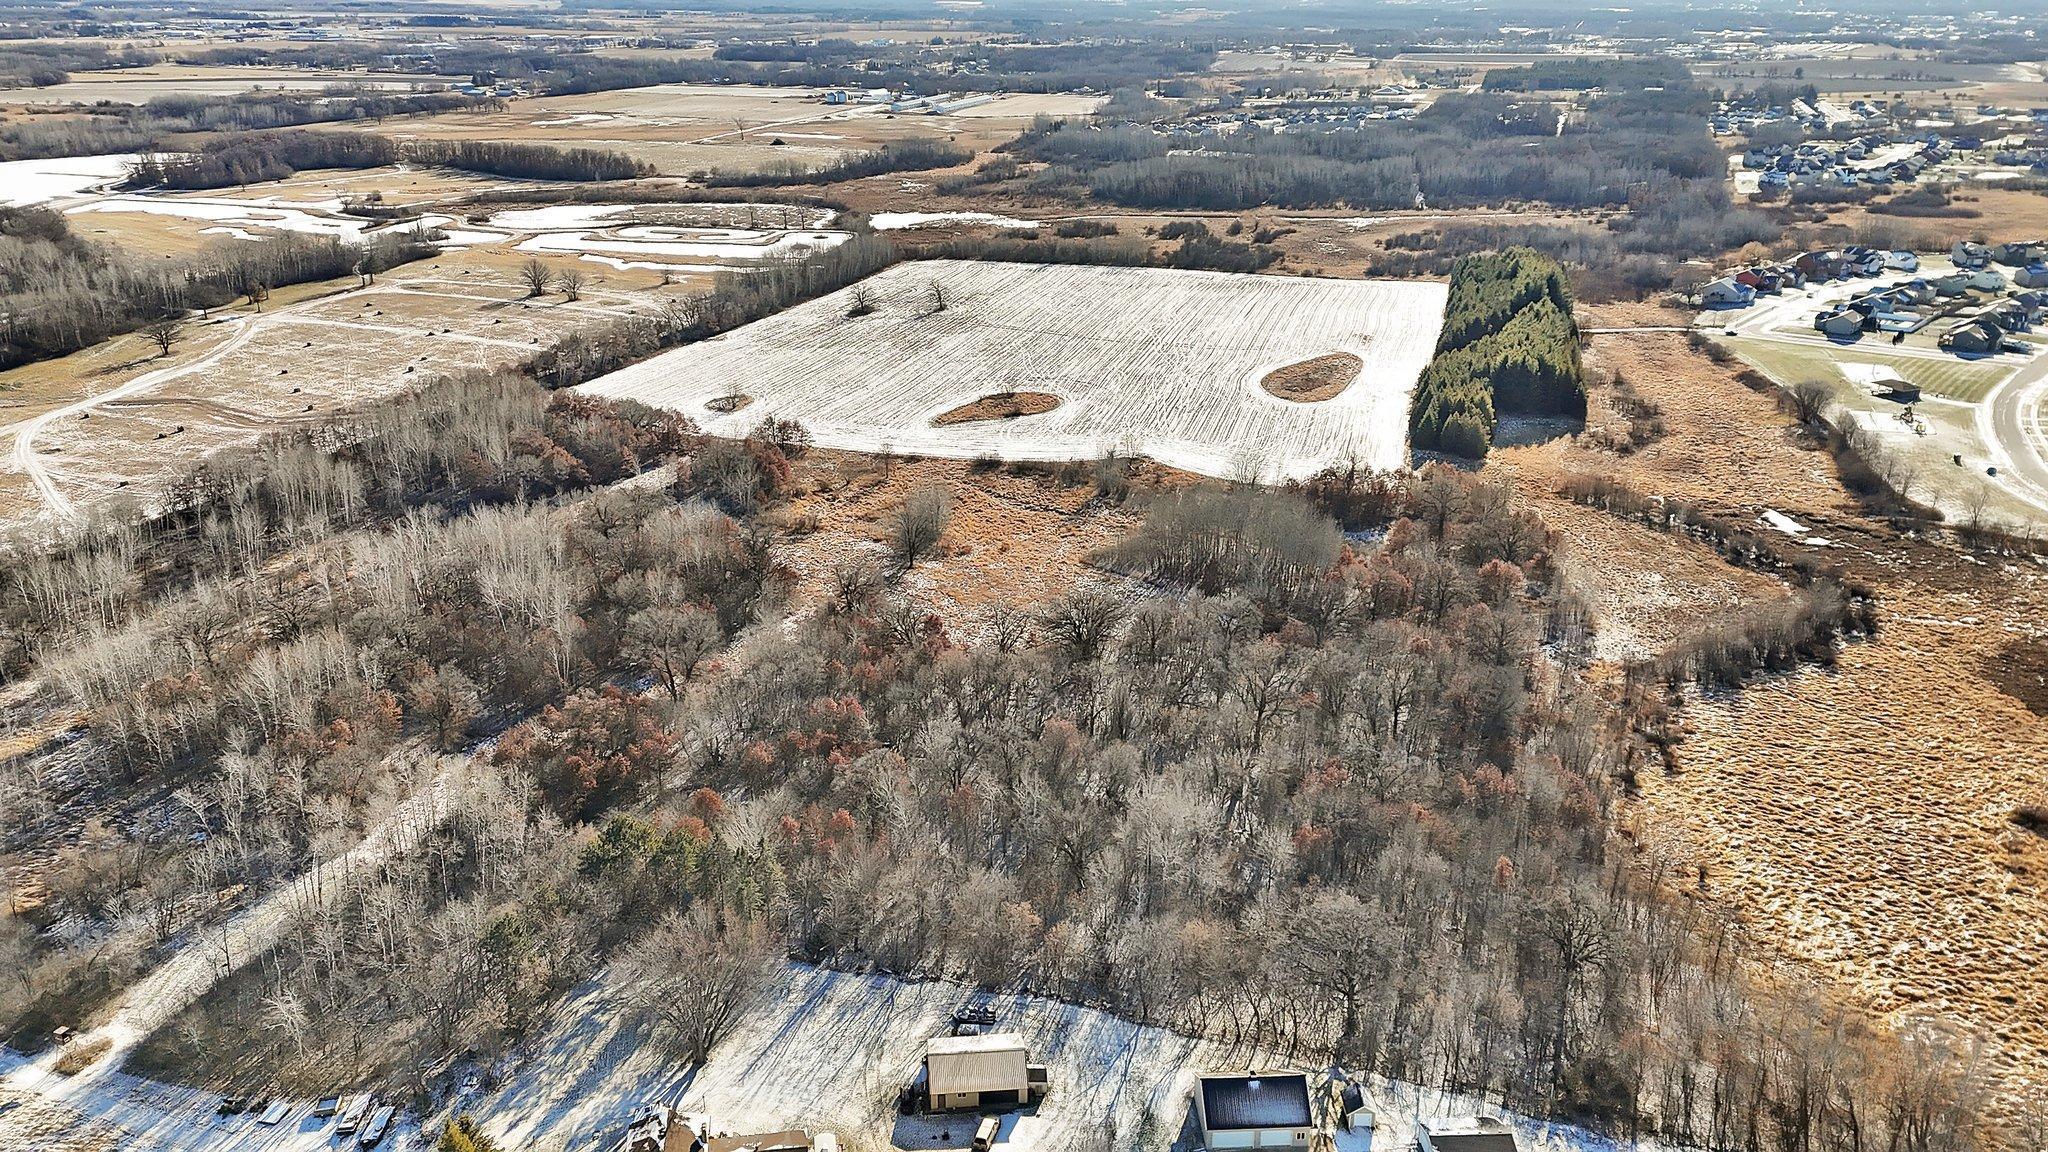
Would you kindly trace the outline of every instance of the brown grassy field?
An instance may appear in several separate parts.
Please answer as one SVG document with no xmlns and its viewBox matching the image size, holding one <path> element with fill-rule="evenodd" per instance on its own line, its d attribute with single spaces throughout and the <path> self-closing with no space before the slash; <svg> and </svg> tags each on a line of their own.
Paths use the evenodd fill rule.
<svg viewBox="0 0 2048 1152">
<path fill-rule="evenodd" d="M 1879 636 L 1845 646 L 1837 668 L 1760 678 L 1740 692 L 1690 696 L 1674 773 L 1645 773 L 1635 816 L 1656 846 L 1705 870 L 1705 890 L 1743 919 L 1758 942 L 1824 978 L 1824 985 L 1897 1021 L 1939 1014 L 1981 1039 L 2002 1105 L 2017 1110 L 2048 1066 L 2048 978 L 2018 958 L 2038 954 L 2048 931 L 2048 841 L 2012 822 L 2015 808 L 2048 800 L 2048 719 L 2013 692 L 2028 690 L 2011 653 L 2035 650 L 2048 635 L 2048 575 L 2033 567 L 1977 560 L 1943 545 L 1914 541 L 1864 518 L 1834 480 L 1829 457 L 1799 442 L 1768 398 L 1686 348 L 1682 337 L 1636 333 L 1593 339 L 1588 362 L 1621 371 L 1643 397 L 1664 408 L 1671 434 L 1630 456 L 1596 450 L 1584 438 L 1499 450 L 1490 466 L 1510 469 L 1600 588 L 1595 610 L 1645 648 L 1778 588 L 1717 563 L 1701 549 L 1624 526 L 1551 496 L 1561 478 L 1580 470 L 1613 473 L 1638 489 L 1696 500 L 1733 519 L 1779 508 L 1835 544 L 1817 553 L 1877 588 L 1883 613 Z M 1649 322 L 1654 308 L 1590 308 L 1588 327 Z M 1613 423 L 1596 393 L 1590 424 Z"/>
<path fill-rule="evenodd" d="M 1063 477 L 1058 469 L 1022 467 L 983 469 L 963 460 L 916 459 L 890 462 L 859 454 L 814 450 L 803 459 L 798 494 L 787 511 L 788 522 L 799 527 L 779 546 L 780 560 L 798 576 L 794 596 L 799 608 L 824 603 L 836 568 L 852 560 L 887 568 L 887 519 L 916 489 L 935 485 L 948 493 L 951 519 L 934 554 L 898 576 L 898 589 L 920 607 L 936 615 L 956 640 L 985 639 L 999 606 L 1026 612 L 1078 586 L 1122 581 L 1087 564 L 1088 555 L 1128 533 L 1138 518 L 1123 506 L 1097 498 L 1092 476 L 1083 468 Z M 1187 483 L 1185 475 L 1146 464 L 1135 482 L 1146 487 Z"/>
<path fill-rule="evenodd" d="M 278 289 L 260 312 L 246 304 L 191 323 L 170 356 L 161 358 L 143 336 L 122 337 L 70 356 L 0 374 L 0 445 L 11 451 L 17 422 L 114 390 L 148 373 L 163 373 L 158 383 L 47 424 L 33 439 L 37 459 L 78 508 L 147 498 L 214 449 L 273 430 L 321 419 L 438 374 L 514 363 L 576 326 L 602 323 L 632 310 L 651 311 L 665 296 L 692 291 L 691 277 L 665 287 L 656 272 L 596 269 L 566 256 L 546 262 L 561 269 L 579 265 L 588 280 L 577 302 L 555 294 L 529 301 L 518 275 L 524 254 L 490 248 L 450 251 L 387 273 L 366 290 L 351 279 Z M 38 512 L 43 505 L 27 476 L 0 471 L 0 525 Z"/>
</svg>

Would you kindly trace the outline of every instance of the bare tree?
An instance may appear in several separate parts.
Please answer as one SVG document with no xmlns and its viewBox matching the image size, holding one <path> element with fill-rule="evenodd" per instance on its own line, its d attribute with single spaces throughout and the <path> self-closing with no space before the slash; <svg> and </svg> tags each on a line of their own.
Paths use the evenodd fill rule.
<svg viewBox="0 0 2048 1152">
<path fill-rule="evenodd" d="M 586 282 L 584 274 L 580 269 L 570 268 L 558 274 L 553 282 L 569 302 L 579 300 Z"/>
<path fill-rule="evenodd" d="M 520 277 L 527 287 L 529 298 L 541 296 L 546 293 L 553 280 L 553 275 L 546 263 L 538 258 L 531 258 L 521 266 Z"/>
<path fill-rule="evenodd" d="M 635 613 L 627 619 L 624 631 L 625 651 L 628 657 L 654 671 L 672 700 L 680 698 L 680 687 L 687 682 L 700 662 L 719 647 L 721 635 L 715 615 L 702 607 L 656 605 Z"/>
<path fill-rule="evenodd" d="M 930 314 L 935 314 L 946 311 L 948 307 L 948 298 L 945 288 L 936 278 L 928 283 L 927 290 Z"/>
<path fill-rule="evenodd" d="M 159 349 L 159 356 L 167 356 L 183 334 L 184 322 L 181 316 L 175 313 L 167 313 L 145 325 L 144 333 Z"/>
<path fill-rule="evenodd" d="M 1787 410 L 1801 426 L 1813 427 L 1819 424 L 1830 406 L 1832 398 L 1832 390 L 1826 383 L 1816 380 L 1803 380 L 1793 385 L 1785 394 Z"/>
<path fill-rule="evenodd" d="M 780 952 L 765 922 L 715 911 L 700 901 L 686 913 L 671 912 L 628 951 L 621 966 L 627 999 L 654 1016 L 681 1056 L 693 1063 L 702 1062 L 737 1022 L 749 999 L 771 982 Z"/>
<path fill-rule="evenodd" d="M 951 511 L 951 498 L 945 489 L 936 485 L 925 485 L 914 490 L 892 516 L 890 524 L 891 542 L 900 561 L 906 565 L 912 564 L 929 553 L 938 543 L 950 521 Z"/>
<path fill-rule="evenodd" d="M 849 292 L 849 306 L 845 314 L 849 318 L 856 318 L 872 314 L 876 309 L 876 299 L 874 291 L 868 284 L 855 284 Z"/>
<path fill-rule="evenodd" d="M 1092 661 L 1103 651 L 1125 615 L 1123 603 L 1112 595 L 1100 589 L 1081 589 L 1062 597 L 1046 609 L 1041 622 L 1047 638 L 1077 661 Z"/>
</svg>

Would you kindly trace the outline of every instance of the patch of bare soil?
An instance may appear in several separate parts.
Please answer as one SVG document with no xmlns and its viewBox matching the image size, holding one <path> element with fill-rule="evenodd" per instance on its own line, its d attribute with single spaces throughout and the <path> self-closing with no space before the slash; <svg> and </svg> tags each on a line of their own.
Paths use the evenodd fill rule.
<svg viewBox="0 0 2048 1152">
<path fill-rule="evenodd" d="M 1062 402 L 1059 397 L 1048 393 L 1024 391 L 996 393 L 954 408 L 933 418 L 931 423 L 937 427 L 969 423 L 1004 420 L 1040 414 L 1056 409 Z"/>
<path fill-rule="evenodd" d="M 753 397 L 740 393 L 731 393 L 706 402 L 705 407 L 714 413 L 729 414 L 743 409 L 753 401 Z"/>
<path fill-rule="evenodd" d="M 1284 400 L 1304 403 L 1326 401 L 1342 393 L 1358 376 L 1363 368 L 1363 360 L 1354 354 L 1339 352 L 1324 355 L 1281 367 L 1266 374 L 1260 385 L 1270 394 Z"/>
<path fill-rule="evenodd" d="M 889 570 L 888 519 L 916 489 L 935 484 L 948 492 L 950 523 L 933 555 L 894 577 L 894 591 L 936 615 L 957 640 L 985 639 L 998 607 L 1028 612 L 1080 586 L 1121 580 L 1091 566 L 1087 558 L 1135 528 L 1137 517 L 1115 501 L 1098 496 L 1089 470 L 1011 466 L 989 469 L 958 460 L 912 459 L 892 463 L 857 454 L 813 450 L 804 457 L 797 481 L 802 494 L 792 500 L 788 515 L 794 526 L 778 547 L 778 560 L 795 574 L 794 610 L 826 603 L 835 571 L 843 564 L 867 562 L 880 572 Z M 1187 476 L 1146 463 L 1131 480 L 1138 487 L 1187 483 Z"/>
<path fill-rule="evenodd" d="M 1728 564 L 1710 548 L 1689 538 L 1657 531 L 1539 491 L 1524 491 L 1547 523 L 1558 533 L 1566 585 L 1593 613 L 1595 656 L 1598 660 L 1625 661 L 1647 658 L 1718 624 L 1748 607 L 1785 598 L 1789 590 L 1773 577 Z"/>
<path fill-rule="evenodd" d="M 2048 716 L 2048 639 L 2015 639 L 2007 644 L 1986 664 L 1985 668 L 1991 679 L 2000 689 L 2018 701 L 2036 716 Z"/>
</svg>

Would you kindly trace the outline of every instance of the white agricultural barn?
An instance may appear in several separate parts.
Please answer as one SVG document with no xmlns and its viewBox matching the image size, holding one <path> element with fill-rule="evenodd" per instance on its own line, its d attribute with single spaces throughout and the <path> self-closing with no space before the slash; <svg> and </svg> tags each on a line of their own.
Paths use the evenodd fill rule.
<svg viewBox="0 0 2048 1152">
<path fill-rule="evenodd" d="M 1115 451 L 1145 454 L 1168 464 L 1215 476 L 1255 475 L 1268 480 L 1305 476 L 1355 454 L 1361 463 L 1386 470 L 1404 465 L 1408 398 L 1434 347 L 1447 291 L 1441 283 L 1344 280 L 1172 270 L 924 260 L 896 265 L 863 283 L 875 311 L 850 318 L 854 288 L 805 303 L 717 338 L 666 353 L 584 385 L 591 392 L 679 410 L 713 434 L 741 436 L 767 416 L 796 419 L 825 447 L 966 458 L 988 455 L 1015 460 L 1083 459 Z M 1352 353 L 1365 365 L 1354 383 L 1332 399 L 1306 403 L 1276 398 L 1260 382 L 1272 370 L 1333 353 Z M 1040 414 L 939 426 L 935 417 L 981 398 L 1008 392 L 1051 393 L 1060 406 Z M 735 412 L 715 412 L 706 403 L 738 392 L 753 400 Z"/>
<path fill-rule="evenodd" d="M 929 1109 L 936 1111 L 1021 1105 L 1042 1092 L 1045 1081 L 1042 1069 L 1034 1081 L 1025 1039 L 1015 1031 L 989 1034 L 935 1037 L 927 1042 L 925 1061 Z"/>
</svg>

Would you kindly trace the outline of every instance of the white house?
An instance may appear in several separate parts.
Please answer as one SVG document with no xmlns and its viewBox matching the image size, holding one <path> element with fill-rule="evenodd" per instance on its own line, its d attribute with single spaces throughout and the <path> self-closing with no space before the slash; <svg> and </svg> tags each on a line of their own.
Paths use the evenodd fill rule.
<svg viewBox="0 0 2048 1152">
<path fill-rule="evenodd" d="M 1700 288 L 1699 297 L 1701 305 L 1708 308 L 1731 308 L 1748 306 L 1754 299 L 1754 289 L 1731 278 L 1723 277 Z"/>
<path fill-rule="evenodd" d="M 1254 1072 L 1238 1074 L 1207 1074 L 1199 1077 L 1194 1100 L 1206 1150 L 1269 1148 L 1308 1149 L 1316 1132 L 1306 1074 L 1295 1072 Z"/>
</svg>

